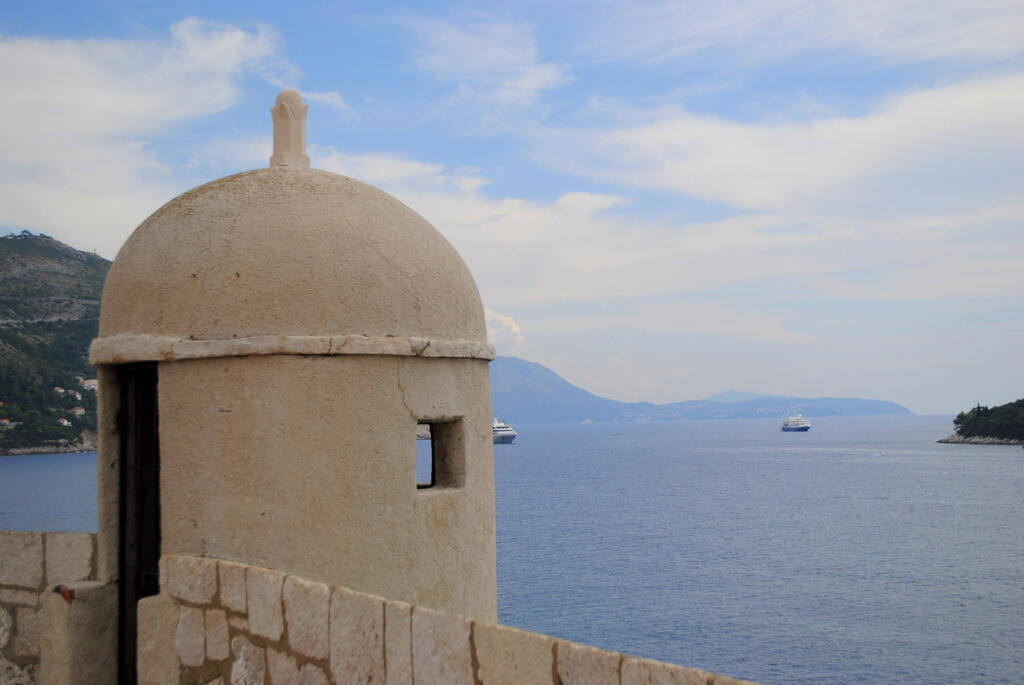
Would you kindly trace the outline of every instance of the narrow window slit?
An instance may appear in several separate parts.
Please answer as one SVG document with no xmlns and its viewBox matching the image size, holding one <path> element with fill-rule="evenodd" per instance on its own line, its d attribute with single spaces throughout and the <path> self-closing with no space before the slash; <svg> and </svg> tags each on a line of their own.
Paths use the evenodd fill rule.
<svg viewBox="0 0 1024 685">
<path fill-rule="evenodd" d="M 439 420 L 421 420 L 417 426 L 416 437 L 416 489 L 463 487 L 465 479 L 465 443 L 462 418 Z"/>
</svg>

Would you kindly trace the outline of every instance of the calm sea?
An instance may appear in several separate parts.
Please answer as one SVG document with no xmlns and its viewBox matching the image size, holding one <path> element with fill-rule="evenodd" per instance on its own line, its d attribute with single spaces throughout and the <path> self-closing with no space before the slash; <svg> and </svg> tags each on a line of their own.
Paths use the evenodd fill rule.
<svg viewBox="0 0 1024 685">
<path fill-rule="evenodd" d="M 950 432 L 951 417 L 816 419 L 810 433 L 781 433 L 777 421 L 741 420 L 657 424 L 521 425 L 514 445 L 495 445 L 500 617 L 504 623 L 604 647 L 766 682 L 1021 682 L 1024 677 L 1024 451 L 1017 447 L 938 445 L 934 441 Z M 94 454 L 0 458 L 0 528 L 95 530 Z"/>
</svg>

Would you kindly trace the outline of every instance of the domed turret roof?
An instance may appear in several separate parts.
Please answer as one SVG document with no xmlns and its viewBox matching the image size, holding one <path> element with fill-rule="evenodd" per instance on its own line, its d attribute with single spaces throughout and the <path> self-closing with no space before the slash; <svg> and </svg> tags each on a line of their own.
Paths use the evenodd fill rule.
<svg viewBox="0 0 1024 685">
<path fill-rule="evenodd" d="M 100 337 L 93 346 L 94 363 L 109 363 L 140 358 L 169 358 L 173 354 L 129 350 L 128 338 L 145 347 L 182 341 L 240 341 L 282 336 L 317 346 L 351 338 L 415 340 L 420 345 L 434 345 L 440 357 L 445 344 L 477 352 L 452 356 L 490 357 L 481 301 L 469 269 L 446 239 L 422 217 L 387 193 L 350 178 L 304 167 L 302 149 L 288 148 L 289 140 L 305 140 L 304 130 L 282 133 L 275 125 L 275 158 L 280 164 L 219 179 L 179 195 L 144 221 L 122 247 L 108 274 L 102 298 Z M 292 124 L 299 113 L 304 120 L 305 107 L 290 94 L 279 98 L 274 112 L 287 103 Z"/>
</svg>

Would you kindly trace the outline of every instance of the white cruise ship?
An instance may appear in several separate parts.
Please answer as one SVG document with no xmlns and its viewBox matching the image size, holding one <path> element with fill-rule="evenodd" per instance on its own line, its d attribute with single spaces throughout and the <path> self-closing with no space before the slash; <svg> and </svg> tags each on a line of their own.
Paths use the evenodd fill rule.
<svg viewBox="0 0 1024 685">
<path fill-rule="evenodd" d="M 785 419 L 782 424 L 781 429 L 782 431 L 793 432 L 805 432 L 810 430 L 811 425 L 809 421 L 800 414 L 794 414 Z"/>
<path fill-rule="evenodd" d="M 494 418 L 492 424 L 492 435 L 494 444 L 505 443 L 512 443 L 518 433 L 508 424 Z"/>
</svg>

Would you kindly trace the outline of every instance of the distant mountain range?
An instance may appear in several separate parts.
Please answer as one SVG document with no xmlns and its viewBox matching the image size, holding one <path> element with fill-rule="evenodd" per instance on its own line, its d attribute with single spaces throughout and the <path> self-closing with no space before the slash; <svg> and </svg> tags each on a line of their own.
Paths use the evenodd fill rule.
<svg viewBox="0 0 1024 685">
<path fill-rule="evenodd" d="M 585 421 L 609 422 L 664 421 L 691 419 L 781 418 L 795 412 L 811 417 L 911 414 L 906 407 L 887 401 L 852 398 L 805 398 L 749 393 L 731 390 L 723 392 L 706 399 L 663 404 L 644 402 L 622 402 L 600 397 L 570 383 L 551 370 L 539 364 L 512 357 L 498 357 L 491 365 L 492 398 L 494 414 L 511 423 L 573 423 Z"/>
</svg>

